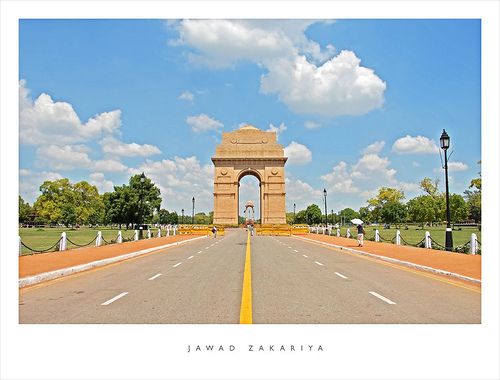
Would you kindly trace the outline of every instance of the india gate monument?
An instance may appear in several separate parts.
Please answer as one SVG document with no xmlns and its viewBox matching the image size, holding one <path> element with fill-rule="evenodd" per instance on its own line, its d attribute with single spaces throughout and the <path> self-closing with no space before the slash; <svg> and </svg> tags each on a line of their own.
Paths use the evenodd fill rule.
<svg viewBox="0 0 500 380">
<path fill-rule="evenodd" d="M 238 225 L 239 215 L 239 192 L 240 180 L 247 175 L 252 175 L 258 179 L 260 188 L 260 215 L 262 224 L 286 224 L 285 205 L 285 185 L 284 166 L 287 160 L 282 145 L 277 145 L 277 139 L 276 132 L 265 132 L 250 125 L 248 125 L 234 132 L 223 132 L 222 144 L 216 146 L 215 155 L 212 160 L 215 166 L 214 191 L 214 210 L 213 223 L 223 225 Z"/>
</svg>

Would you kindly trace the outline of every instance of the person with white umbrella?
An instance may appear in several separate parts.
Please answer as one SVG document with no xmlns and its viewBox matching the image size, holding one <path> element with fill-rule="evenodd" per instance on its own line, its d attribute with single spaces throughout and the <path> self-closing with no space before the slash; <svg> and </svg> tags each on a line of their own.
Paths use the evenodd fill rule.
<svg viewBox="0 0 500 380">
<path fill-rule="evenodd" d="M 363 246 L 365 232 L 363 226 L 363 221 L 359 219 L 352 219 L 351 222 L 356 225 L 357 231 L 357 236 L 358 246 Z"/>
</svg>

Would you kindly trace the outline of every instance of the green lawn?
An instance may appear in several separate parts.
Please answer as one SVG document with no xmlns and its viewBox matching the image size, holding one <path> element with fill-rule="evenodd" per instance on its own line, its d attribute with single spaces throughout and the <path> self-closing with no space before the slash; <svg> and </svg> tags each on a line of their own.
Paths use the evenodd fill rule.
<svg viewBox="0 0 500 380">
<path fill-rule="evenodd" d="M 410 225 L 406 231 L 402 225 L 399 229 L 402 237 L 409 245 L 415 245 L 422 241 L 425 237 L 425 232 L 429 230 L 431 238 L 441 246 L 445 245 L 446 226 L 428 227 L 421 228 L 419 227 Z M 475 233 L 479 242 L 481 242 L 481 233 L 477 227 L 455 227 L 452 233 L 453 239 L 453 246 L 456 247 L 461 246 L 470 241 L 472 233 Z M 365 239 L 373 240 L 375 235 L 375 230 L 378 229 L 382 242 L 387 242 L 394 238 L 395 238 L 397 229 L 394 225 L 390 229 L 386 229 L 382 226 L 365 226 Z M 347 232 L 347 227 L 340 228 L 341 236 L 345 237 Z M 357 232 L 355 226 L 350 228 L 351 235 L 356 236 Z"/>
<path fill-rule="evenodd" d="M 118 235 L 119 228 L 112 229 L 108 227 L 94 228 L 90 228 L 84 227 L 75 229 L 74 228 L 45 228 L 41 229 L 35 228 L 20 228 L 19 233 L 22 243 L 35 250 L 45 250 L 57 243 L 61 236 L 62 232 L 66 232 L 67 239 L 78 245 L 85 245 L 91 242 L 90 246 L 95 246 L 95 239 L 99 230 L 101 231 L 103 239 L 108 242 L 115 241 Z M 134 231 L 122 229 L 122 237 L 124 241 L 127 239 L 133 239 Z M 22 245 L 22 255 L 33 253 Z M 67 248 L 70 249 L 78 247 L 68 241 Z M 51 250 L 58 250 L 60 244 L 58 244 Z"/>
</svg>

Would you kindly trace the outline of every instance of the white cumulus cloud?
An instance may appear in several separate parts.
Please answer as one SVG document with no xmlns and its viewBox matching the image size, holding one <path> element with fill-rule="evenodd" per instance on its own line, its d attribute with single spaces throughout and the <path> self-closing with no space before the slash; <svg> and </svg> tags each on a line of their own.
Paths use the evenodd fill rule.
<svg viewBox="0 0 500 380">
<path fill-rule="evenodd" d="M 401 154 L 431 154 L 438 153 L 439 149 L 434 140 L 423 136 L 419 136 L 413 137 L 408 135 L 395 141 L 392 148 L 392 151 Z"/>
<path fill-rule="evenodd" d="M 277 138 L 278 140 L 280 135 L 280 134 L 286 130 L 287 130 L 287 127 L 283 124 L 285 123 L 280 123 L 282 124 L 278 127 L 276 127 L 272 124 L 271 123 L 269 129 L 265 132 L 276 132 Z"/>
<path fill-rule="evenodd" d="M 213 68 L 223 68 L 234 67 L 239 60 L 249 60 L 268 70 L 261 78 L 261 91 L 266 94 L 277 94 L 279 100 L 296 113 L 317 114 L 331 116 L 344 115 L 360 115 L 382 106 L 385 100 L 384 95 L 386 84 L 370 69 L 360 65 L 360 59 L 351 51 L 344 50 L 337 56 L 334 46 L 328 45 L 323 51 L 319 44 L 306 37 L 305 32 L 309 26 L 318 21 L 312 20 L 185 20 L 167 24 L 177 30 L 180 38 L 170 44 L 189 46 L 197 51 L 186 54 L 192 63 Z"/>
<path fill-rule="evenodd" d="M 266 65 L 270 72 L 261 77 L 261 89 L 263 93 L 278 93 L 278 99 L 288 106 L 293 112 L 300 113 L 317 114 L 330 116 L 345 115 L 360 115 L 382 106 L 385 100 L 384 93 L 387 84 L 374 74 L 373 70 L 360 66 L 360 60 L 353 52 L 344 50 L 337 56 L 318 67 L 315 63 L 309 62 L 305 56 L 297 55 L 293 61 L 286 59 L 280 59 Z"/>
<path fill-rule="evenodd" d="M 131 143 L 127 144 L 112 137 L 107 137 L 100 141 L 100 144 L 104 153 L 118 156 L 122 157 L 138 157 L 136 156 L 147 157 L 153 155 L 162 153 L 160 149 L 154 145 L 146 144 L 141 145 L 136 143 Z"/>
<path fill-rule="evenodd" d="M 294 141 L 292 141 L 291 144 L 284 148 L 285 157 L 289 157 L 288 158 L 287 164 L 292 164 L 301 165 L 306 164 L 312 161 L 312 152 L 305 146 Z"/>
<path fill-rule="evenodd" d="M 218 131 L 223 128 L 223 124 L 211 117 L 205 114 L 202 114 L 194 116 L 189 116 L 186 118 L 186 122 L 191 128 L 195 132 L 204 132 L 213 130 L 214 131 Z"/>
<path fill-rule="evenodd" d="M 19 133 L 21 144 L 30 145 L 39 145 L 43 144 L 58 145 L 64 145 L 87 141 L 90 139 L 99 137 L 103 134 L 111 134 L 119 130 L 122 124 L 121 119 L 121 111 L 117 110 L 101 113 L 90 119 L 83 125 L 73 108 L 72 105 L 66 102 L 57 102 L 53 101 L 50 95 L 43 93 L 33 102 L 29 96 L 29 89 L 26 89 L 26 80 L 20 80 L 19 85 L 20 96 Z"/>
<path fill-rule="evenodd" d="M 378 153 L 382 150 L 385 145 L 385 141 L 378 141 L 374 143 L 365 148 L 361 151 L 361 154 L 366 155 L 364 154 Z"/>
</svg>

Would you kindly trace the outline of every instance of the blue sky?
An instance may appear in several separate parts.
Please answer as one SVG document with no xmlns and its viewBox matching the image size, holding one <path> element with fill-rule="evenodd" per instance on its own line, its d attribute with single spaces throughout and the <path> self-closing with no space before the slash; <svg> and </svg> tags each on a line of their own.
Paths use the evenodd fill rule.
<svg viewBox="0 0 500 380">
<path fill-rule="evenodd" d="M 322 188 L 328 189 L 328 213 L 348 207 L 357 210 L 383 186 L 404 190 L 407 200 L 419 195 L 418 183 L 425 177 L 438 178 L 444 192 L 444 178 L 438 146 L 443 128 L 451 136 L 450 191 L 461 195 L 482 168 L 477 163 L 481 157 L 481 19 L 333 19 L 312 21 L 292 19 L 279 20 L 169 19 L 106 20 L 88 19 L 24 19 L 19 21 L 19 87 L 20 91 L 19 194 L 32 205 L 39 193 L 38 188 L 45 179 L 68 178 L 73 183 L 83 180 L 97 186 L 101 194 L 127 182 L 131 175 L 143 172 L 160 187 L 163 199 L 162 207 L 170 211 L 191 210 L 191 198 L 196 196 L 196 213 L 213 211 L 213 166 L 211 160 L 224 132 L 229 132 L 248 124 L 266 131 L 275 130 L 287 156 L 286 173 L 287 211 L 291 212 L 296 202 L 298 211 L 313 203 L 322 206 Z M 242 180 L 240 202 L 258 201 L 258 182 L 252 176 Z"/>
</svg>

